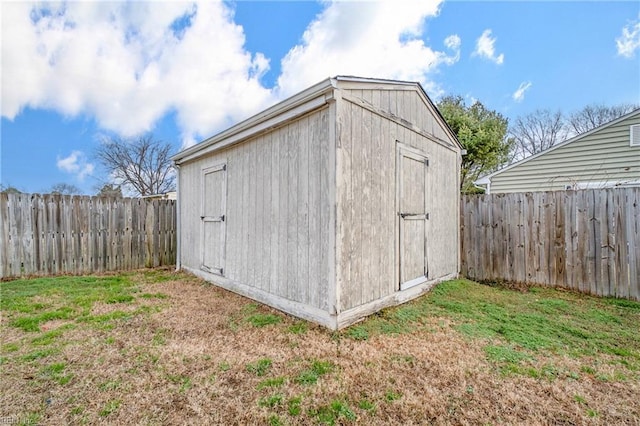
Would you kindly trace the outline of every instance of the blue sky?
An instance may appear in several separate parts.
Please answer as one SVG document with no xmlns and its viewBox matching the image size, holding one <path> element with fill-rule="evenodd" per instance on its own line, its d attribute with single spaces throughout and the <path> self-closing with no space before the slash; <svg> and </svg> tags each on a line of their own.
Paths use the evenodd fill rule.
<svg viewBox="0 0 640 426">
<path fill-rule="evenodd" d="M 179 149 L 199 141 L 328 76 L 343 74 L 420 81 L 434 101 L 447 94 L 460 94 L 470 102 L 476 99 L 512 120 L 537 109 L 549 108 L 569 113 L 589 104 L 640 103 L 640 2 L 545 2 L 401 1 L 372 2 L 250 2 L 140 2 L 2 3 L 2 103 L 0 181 L 26 192 L 46 192 L 54 183 L 69 183 L 92 195 L 108 178 L 92 155 L 102 138 L 113 136 L 132 137 L 148 131 Z"/>
</svg>

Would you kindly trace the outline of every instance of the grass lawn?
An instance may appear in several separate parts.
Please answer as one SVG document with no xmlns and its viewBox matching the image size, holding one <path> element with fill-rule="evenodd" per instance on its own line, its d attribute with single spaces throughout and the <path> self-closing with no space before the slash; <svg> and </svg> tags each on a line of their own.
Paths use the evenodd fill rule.
<svg viewBox="0 0 640 426">
<path fill-rule="evenodd" d="M 0 369 L 0 421 L 27 424 L 253 424 L 276 425 L 299 424 L 478 424 L 482 425 L 525 424 L 640 424 L 640 303 L 613 299 L 600 299 L 552 289 L 532 288 L 521 291 L 460 280 L 443 283 L 428 294 L 408 304 L 384 311 L 338 333 L 295 319 L 189 276 L 165 270 L 149 270 L 117 275 L 31 279 L 0 283 L 1 332 Z"/>
</svg>

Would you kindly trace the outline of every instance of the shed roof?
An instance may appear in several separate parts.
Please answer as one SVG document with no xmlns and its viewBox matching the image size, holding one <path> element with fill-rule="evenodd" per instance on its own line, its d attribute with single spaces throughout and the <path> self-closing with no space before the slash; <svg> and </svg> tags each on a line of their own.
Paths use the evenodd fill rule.
<svg viewBox="0 0 640 426">
<path fill-rule="evenodd" d="M 419 82 L 415 82 L 350 76 L 336 76 L 322 81 L 296 94 L 229 128 L 193 146 L 180 151 L 171 158 L 175 163 L 179 164 L 194 159 L 218 149 L 238 143 L 254 135 L 276 127 L 284 121 L 292 119 L 324 105 L 334 99 L 334 90 L 339 88 L 340 82 L 356 82 L 374 85 L 378 84 L 387 85 L 402 85 L 415 87 L 425 98 L 437 115 L 438 119 L 459 148 L 463 149 L 457 138 L 435 105 L 431 100 Z"/>
</svg>

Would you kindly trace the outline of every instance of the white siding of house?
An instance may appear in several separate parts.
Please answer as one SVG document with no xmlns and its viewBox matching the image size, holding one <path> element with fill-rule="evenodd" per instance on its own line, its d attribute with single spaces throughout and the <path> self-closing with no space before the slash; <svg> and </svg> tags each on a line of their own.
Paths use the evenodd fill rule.
<svg viewBox="0 0 640 426">
<path fill-rule="evenodd" d="M 640 112 L 614 124 L 603 128 L 522 163 L 491 177 L 490 193 L 497 193 L 557 190 L 564 190 L 568 187 L 609 187 L 630 182 L 640 182 L 640 146 L 630 146 L 630 125 L 640 124 Z"/>
</svg>

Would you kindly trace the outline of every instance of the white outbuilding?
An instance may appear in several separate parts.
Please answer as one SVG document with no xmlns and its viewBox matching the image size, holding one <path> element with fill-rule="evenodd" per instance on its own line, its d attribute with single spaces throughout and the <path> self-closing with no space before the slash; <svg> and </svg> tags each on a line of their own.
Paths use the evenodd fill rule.
<svg viewBox="0 0 640 426">
<path fill-rule="evenodd" d="M 460 265 L 459 238 L 459 189 L 461 150 L 459 142 L 419 83 L 352 77 L 331 77 L 172 157 L 178 171 L 178 266 L 215 284 L 291 314 L 337 330 L 383 308 L 415 298 L 439 282 L 457 277 Z"/>
</svg>

